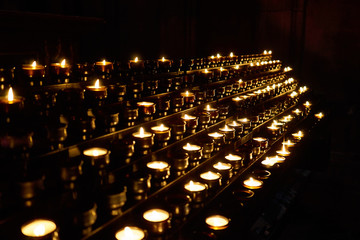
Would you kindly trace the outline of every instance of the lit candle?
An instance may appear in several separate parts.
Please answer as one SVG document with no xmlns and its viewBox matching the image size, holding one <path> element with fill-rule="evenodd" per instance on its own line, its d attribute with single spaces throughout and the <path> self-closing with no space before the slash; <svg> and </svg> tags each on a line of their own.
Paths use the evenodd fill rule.
<svg viewBox="0 0 360 240">
<path fill-rule="evenodd" d="M 65 59 L 64 59 L 59 63 L 52 63 L 51 65 L 51 69 L 52 73 L 58 76 L 62 76 L 67 77 L 70 75 L 70 68 L 71 66 L 67 63 Z"/>
<path fill-rule="evenodd" d="M 281 155 L 279 156 L 285 156 L 283 157 L 288 156 L 290 155 L 290 153 L 287 149 L 286 145 L 282 145 L 282 149 L 277 151 L 276 150 L 277 154 Z"/>
<path fill-rule="evenodd" d="M 241 137 L 240 136 L 243 132 L 243 124 L 240 123 L 236 121 L 233 121 L 227 124 L 230 127 L 235 129 L 236 135 L 237 137 Z"/>
<path fill-rule="evenodd" d="M 292 111 L 296 116 L 301 116 L 302 115 L 302 111 L 300 109 L 296 109 Z"/>
<path fill-rule="evenodd" d="M 269 159 L 273 161 L 276 161 L 276 163 L 283 163 L 285 161 L 285 157 L 276 155 L 274 156 L 270 156 Z"/>
<path fill-rule="evenodd" d="M 292 136 L 293 136 L 295 140 L 299 141 L 300 140 L 304 137 L 304 135 L 302 131 L 298 131 L 297 133 L 293 133 Z"/>
<path fill-rule="evenodd" d="M 232 98 L 232 102 L 234 103 L 236 107 L 240 108 L 244 106 L 244 98 L 239 96 Z"/>
<path fill-rule="evenodd" d="M 235 170 L 239 170 L 243 165 L 243 159 L 242 157 L 238 155 L 229 154 L 225 156 L 225 159 L 229 161 L 232 165 Z"/>
<path fill-rule="evenodd" d="M 24 236 L 29 237 L 35 239 L 42 239 L 51 235 L 55 235 L 53 236 L 55 237 L 57 227 L 55 223 L 53 221 L 44 219 L 35 219 L 21 226 L 21 231 Z"/>
<path fill-rule="evenodd" d="M 148 149 L 152 147 L 154 143 L 154 134 L 149 132 L 146 132 L 143 127 L 140 127 L 139 131 L 132 134 L 133 138 L 134 137 L 136 144 L 139 148 L 146 149 Z"/>
<path fill-rule="evenodd" d="M 321 120 L 324 116 L 325 115 L 321 112 L 318 113 L 314 115 L 318 120 Z"/>
<path fill-rule="evenodd" d="M 186 106 L 187 104 L 187 107 L 192 107 L 194 102 L 195 102 L 196 97 L 194 93 L 187 91 L 183 92 L 180 95 L 184 97 L 184 102 Z"/>
<path fill-rule="evenodd" d="M 205 81 L 203 82 L 210 81 L 214 78 L 214 72 L 207 69 L 204 69 L 204 71 L 200 71 L 200 74 L 199 72 L 202 81 L 203 80 Z"/>
<path fill-rule="evenodd" d="M 208 185 L 210 189 L 213 188 L 217 187 L 221 185 L 221 175 L 217 173 L 210 171 L 208 171 L 200 174 L 200 178 Z"/>
<path fill-rule="evenodd" d="M 20 111 L 23 107 L 24 102 L 22 97 L 20 97 L 14 96 L 14 93 L 12 88 L 10 87 L 8 91 L 8 93 L 6 97 L 2 97 L 0 100 L 1 112 L 6 114 L 13 113 Z"/>
<path fill-rule="evenodd" d="M 149 169 L 154 179 L 158 179 L 162 180 L 167 179 L 170 175 L 170 166 L 167 162 L 161 161 L 150 161 L 152 162 L 148 162 L 146 165 Z"/>
<path fill-rule="evenodd" d="M 273 125 L 267 127 L 267 128 L 274 137 L 278 136 L 280 133 L 280 128 L 278 127 L 274 124 L 271 124 Z"/>
<path fill-rule="evenodd" d="M 268 146 L 268 140 L 267 138 L 259 137 L 255 137 L 257 138 L 253 138 L 253 139 L 255 146 L 258 146 L 262 149 L 260 150 L 265 150 Z"/>
<path fill-rule="evenodd" d="M 263 182 L 261 180 L 255 179 L 252 177 L 250 177 L 250 178 L 243 181 L 244 188 L 245 187 L 249 189 L 258 189 L 262 187 Z"/>
<path fill-rule="evenodd" d="M 239 121 L 239 122 L 243 124 L 244 130 L 249 130 L 251 127 L 251 121 L 247 118 L 242 118 L 237 120 Z"/>
<path fill-rule="evenodd" d="M 90 86 L 86 86 L 86 93 L 90 96 L 97 99 L 102 99 L 107 97 L 107 88 L 106 86 L 102 86 L 100 85 L 100 81 L 101 80 L 97 79 L 94 84 L 95 85 Z"/>
<path fill-rule="evenodd" d="M 307 101 L 303 104 L 305 107 L 306 108 L 310 108 L 311 107 L 311 103 L 308 101 Z"/>
<path fill-rule="evenodd" d="M 213 168 L 217 170 L 216 171 L 220 173 L 224 182 L 227 182 L 232 176 L 232 171 L 233 167 L 232 167 L 231 163 L 218 162 L 214 164 L 213 163 Z"/>
<path fill-rule="evenodd" d="M 183 146 L 183 148 L 189 156 L 189 160 L 192 161 L 199 161 L 202 157 L 202 147 L 197 145 L 192 145 L 194 144 L 187 143 L 187 144 Z"/>
<path fill-rule="evenodd" d="M 172 64 L 172 61 L 169 59 L 165 59 L 167 58 L 163 57 L 160 59 L 158 59 L 158 64 L 159 68 L 161 68 L 163 70 L 169 70 L 167 69 L 171 68 Z"/>
<path fill-rule="evenodd" d="M 208 133 L 208 136 L 213 140 L 214 144 L 214 149 L 215 151 L 219 151 L 222 145 L 223 146 L 225 143 L 225 135 L 223 133 L 215 132 L 211 132 L 213 133 Z"/>
<path fill-rule="evenodd" d="M 22 67 L 23 70 L 27 76 L 31 78 L 34 77 L 44 77 L 45 75 L 45 67 L 41 65 L 37 64 L 36 60 L 35 62 L 34 60 L 32 64 L 24 64 Z"/>
<path fill-rule="evenodd" d="M 266 167 L 269 168 L 273 167 L 273 166 L 278 162 L 272 158 L 266 157 L 265 160 L 261 161 L 261 164 Z"/>
<path fill-rule="evenodd" d="M 162 234 L 167 231 L 170 227 L 170 213 L 162 209 L 151 209 L 149 210 L 148 210 L 143 213 L 143 217 L 146 221 L 149 230 L 153 233 L 158 234 Z"/>
<path fill-rule="evenodd" d="M 155 134 L 155 140 L 157 140 L 160 144 L 161 147 L 163 147 L 167 145 L 167 141 L 169 141 L 171 136 L 171 129 L 163 124 L 156 126 L 151 127 L 151 131 Z"/>
<path fill-rule="evenodd" d="M 213 108 L 209 105 L 207 105 L 204 110 L 206 112 L 210 113 L 211 124 L 214 124 L 217 120 L 219 117 L 219 113 L 218 109 L 214 108 Z"/>
<path fill-rule="evenodd" d="M 134 60 L 130 60 L 129 63 L 129 68 L 132 70 L 143 70 L 145 67 L 144 62 L 143 60 L 139 60 L 138 56 L 137 58 L 136 56 Z"/>
<path fill-rule="evenodd" d="M 214 230 L 223 230 L 227 228 L 230 221 L 231 220 L 221 215 L 213 215 L 206 218 L 205 221 L 208 227 Z"/>
<path fill-rule="evenodd" d="M 141 102 L 137 102 L 137 106 L 141 109 L 141 113 L 145 116 L 153 116 L 151 115 L 155 114 L 156 110 L 156 104 L 152 102 L 143 101 Z"/>
<path fill-rule="evenodd" d="M 198 117 L 196 117 L 191 115 L 185 114 L 185 115 L 181 117 L 184 120 L 186 124 L 186 129 L 188 132 L 189 133 L 195 133 L 196 129 L 198 125 Z"/>
<path fill-rule="evenodd" d="M 103 61 L 99 61 L 95 63 L 95 65 L 98 71 L 102 72 L 106 72 L 108 73 L 113 70 L 113 66 L 112 62 L 109 62 L 104 59 Z"/>
<path fill-rule="evenodd" d="M 185 191 L 189 194 L 193 202 L 197 203 L 202 202 L 204 201 L 207 196 L 207 188 L 208 188 L 206 184 L 199 182 L 195 182 L 191 180 L 189 182 L 184 185 L 184 187 Z"/>
<path fill-rule="evenodd" d="M 137 227 L 131 226 L 126 226 L 118 231 L 117 233 L 116 231 L 115 238 L 118 240 L 141 240 L 145 239 L 145 231 L 142 229 Z"/>
<path fill-rule="evenodd" d="M 219 128 L 219 132 L 224 134 L 225 136 L 225 141 L 228 143 L 235 138 L 235 129 L 230 127 L 229 126 L 225 124 L 226 125 L 222 128 Z"/>
<path fill-rule="evenodd" d="M 110 162 L 110 157 L 109 159 L 110 151 L 104 148 L 92 147 L 94 148 L 89 148 L 84 150 L 83 153 L 84 156 L 90 159 L 91 163 L 91 165 L 96 166 L 102 168 L 109 164 Z"/>
<path fill-rule="evenodd" d="M 291 147 L 295 146 L 295 143 L 293 142 L 289 139 L 286 141 L 284 141 L 281 143 L 287 147 Z"/>
</svg>

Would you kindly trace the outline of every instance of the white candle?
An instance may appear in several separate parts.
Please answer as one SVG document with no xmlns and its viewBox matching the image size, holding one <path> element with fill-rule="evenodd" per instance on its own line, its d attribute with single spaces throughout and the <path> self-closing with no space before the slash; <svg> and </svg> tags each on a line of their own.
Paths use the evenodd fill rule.
<svg viewBox="0 0 360 240">
<path fill-rule="evenodd" d="M 144 138 L 151 137 L 152 135 L 152 133 L 146 132 L 145 131 L 143 127 L 140 127 L 139 132 L 136 132 L 132 134 L 134 137 L 139 138 Z"/>
<path fill-rule="evenodd" d="M 241 156 L 237 155 L 229 154 L 226 156 L 225 155 L 225 159 L 229 160 L 230 161 L 238 161 L 242 159 Z"/>
<path fill-rule="evenodd" d="M 200 173 L 200 177 L 205 180 L 218 180 L 221 176 L 220 174 L 210 171 L 206 172 L 205 172 L 201 174 Z"/>
<path fill-rule="evenodd" d="M 246 187 L 252 189 L 260 188 L 262 185 L 262 181 L 255 179 L 251 177 L 243 182 L 245 186 Z"/>
<path fill-rule="evenodd" d="M 277 154 L 279 154 L 281 156 L 286 156 L 290 155 L 290 152 L 288 151 L 286 146 L 284 145 L 282 145 L 282 149 L 277 151 L 276 150 Z"/>
<path fill-rule="evenodd" d="M 266 166 L 270 167 L 274 166 L 277 162 L 277 161 L 272 159 L 268 157 L 266 157 L 266 159 L 261 162 L 261 164 Z"/>
<path fill-rule="evenodd" d="M 161 222 L 166 220 L 169 219 L 170 216 L 168 212 L 162 209 L 151 209 L 143 213 L 143 218 L 148 221 L 151 222 Z"/>
<path fill-rule="evenodd" d="M 188 183 L 184 185 L 184 188 L 189 191 L 192 192 L 198 192 L 202 191 L 206 189 L 206 185 L 202 183 L 198 182 L 189 181 Z"/>
<path fill-rule="evenodd" d="M 148 168 L 161 170 L 165 169 L 169 167 L 169 164 L 167 162 L 161 161 L 151 161 L 153 162 L 148 162 L 147 165 Z"/>
<path fill-rule="evenodd" d="M 213 215 L 211 216 L 206 218 L 205 221 L 208 226 L 212 229 L 216 230 L 220 230 L 225 229 L 228 225 L 230 220 L 227 218 L 221 215 Z"/>
<path fill-rule="evenodd" d="M 151 127 L 151 130 L 155 132 L 165 132 L 169 130 L 170 128 L 166 126 L 163 125 L 165 124 L 162 124 L 158 126 Z"/>
<path fill-rule="evenodd" d="M 187 115 L 186 113 L 183 117 L 182 115 L 182 119 L 185 120 L 193 120 L 197 118 L 195 116 Z"/>
<path fill-rule="evenodd" d="M 214 132 L 212 133 L 208 133 L 208 136 L 215 138 L 220 138 L 224 136 L 224 134 L 218 132 Z"/>
<path fill-rule="evenodd" d="M 127 226 L 123 228 L 116 233 L 115 238 L 118 240 L 141 240 L 145 238 L 145 231 L 137 227 L 129 226 Z"/>
<path fill-rule="evenodd" d="M 201 149 L 201 147 L 197 145 L 193 145 L 189 143 L 188 143 L 182 147 L 184 148 L 182 149 L 189 151 L 197 151 Z"/>
<path fill-rule="evenodd" d="M 218 170 L 230 170 L 232 166 L 230 163 L 229 163 L 218 162 L 214 164 L 213 167 Z"/>
<path fill-rule="evenodd" d="M 44 219 L 36 219 L 24 225 L 21 228 L 21 230 L 22 234 L 28 237 L 42 237 L 47 235 L 55 231 L 57 227 L 55 223 L 52 221 Z"/>
<path fill-rule="evenodd" d="M 281 157 L 277 155 L 269 157 L 270 159 L 277 162 L 277 163 L 281 163 L 285 161 L 285 157 Z"/>
<path fill-rule="evenodd" d="M 104 156 L 105 155 L 108 153 L 108 150 L 103 148 L 99 148 L 95 147 L 96 148 L 90 148 L 83 151 L 83 153 L 85 156 L 92 157 Z"/>
</svg>

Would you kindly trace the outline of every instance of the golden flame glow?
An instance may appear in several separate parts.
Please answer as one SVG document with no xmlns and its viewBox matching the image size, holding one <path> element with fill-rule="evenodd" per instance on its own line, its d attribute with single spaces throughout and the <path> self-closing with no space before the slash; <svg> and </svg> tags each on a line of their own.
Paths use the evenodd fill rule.
<svg viewBox="0 0 360 240">
<path fill-rule="evenodd" d="M 141 137 L 145 137 L 145 132 L 143 127 L 140 127 L 139 132 L 139 136 Z"/>
<path fill-rule="evenodd" d="M 94 85 L 95 88 L 99 88 L 100 87 L 100 83 L 99 79 L 97 79 Z"/>
<path fill-rule="evenodd" d="M 12 87 L 10 87 L 8 93 L 8 102 L 12 102 L 14 100 L 14 96 L 13 92 Z"/>
<path fill-rule="evenodd" d="M 45 226 L 42 224 L 40 224 L 34 228 L 34 234 L 36 237 L 43 236 L 44 236 L 45 232 Z"/>
<path fill-rule="evenodd" d="M 66 61 L 67 60 L 63 59 L 60 64 L 61 67 L 65 67 L 66 63 Z"/>
<path fill-rule="evenodd" d="M 165 57 L 162 57 L 161 61 L 162 60 L 163 63 L 165 61 Z"/>
<path fill-rule="evenodd" d="M 320 113 L 315 114 L 315 117 L 320 120 L 321 119 L 325 116 L 324 115 L 322 112 L 318 112 Z"/>
<path fill-rule="evenodd" d="M 209 58 L 214 59 L 216 57 L 213 55 Z"/>
<path fill-rule="evenodd" d="M 210 110 L 210 105 L 207 105 L 206 108 L 206 110 Z"/>
<path fill-rule="evenodd" d="M 220 69 L 220 71 L 223 71 L 224 70 L 221 66 Z"/>
<path fill-rule="evenodd" d="M 232 51 L 230 54 L 230 57 L 233 57 L 234 56 Z"/>
<path fill-rule="evenodd" d="M 205 69 L 204 72 L 207 73 L 209 72 L 208 69 Z"/>
<path fill-rule="evenodd" d="M 218 52 L 217 54 L 217 58 L 220 58 L 221 56 Z"/>
<path fill-rule="evenodd" d="M 266 55 L 267 54 L 267 50 L 263 50 L 265 51 L 262 53 Z"/>
<path fill-rule="evenodd" d="M 135 57 L 134 62 L 138 62 L 138 57 Z"/>
<path fill-rule="evenodd" d="M 32 66 L 33 69 L 35 69 L 37 65 L 36 61 L 33 61 Z"/>
<path fill-rule="evenodd" d="M 106 61 L 105 58 L 102 62 L 103 65 L 106 65 Z"/>
</svg>

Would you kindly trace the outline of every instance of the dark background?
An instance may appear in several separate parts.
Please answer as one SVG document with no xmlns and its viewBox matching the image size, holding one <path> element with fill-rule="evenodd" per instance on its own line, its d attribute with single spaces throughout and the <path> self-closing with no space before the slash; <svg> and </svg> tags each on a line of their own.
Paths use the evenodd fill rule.
<svg viewBox="0 0 360 240">
<path fill-rule="evenodd" d="M 5 66 L 26 63 L 35 59 L 46 65 L 65 57 L 73 62 L 107 60 L 127 60 L 139 56 L 143 59 L 154 59 L 164 56 L 169 58 L 188 57 L 203 57 L 219 53 L 226 55 L 232 51 L 238 54 L 259 53 L 266 49 L 272 49 L 274 57 L 293 67 L 297 78 L 330 106 L 331 118 L 327 134 L 330 138 L 331 146 L 330 155 L 314 154 L 327 159 L 311 159 L 307 161 L 328 162 L 317 169 L 311 169 L 313 173 L 306 190 L 299 201 L 280 237 L 282 239 L 313 239 L 317 236 L 321 239 L 359 239 L 359 180 L 360 156 L 358 152 L 360 131 L 359 84 L 360 23 L 359 18 L 360 9 L 358 0 L 251 0 L 247 1 L 235 0 L 210 1 L 200 0 L 57 0 L 49 1 L 45 0 L 2 0 L 0 4 L 0 66 Z"/>
</svg>

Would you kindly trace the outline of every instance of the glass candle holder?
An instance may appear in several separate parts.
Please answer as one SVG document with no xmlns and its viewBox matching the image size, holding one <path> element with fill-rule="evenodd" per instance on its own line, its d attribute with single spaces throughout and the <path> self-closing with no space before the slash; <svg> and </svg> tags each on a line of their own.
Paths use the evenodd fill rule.
<svg viewBox="0 0 360 240">
<path fill-rule="evenodd" d="M 195 182 L 191 180 L 192 181 L 190 181 L 184 185 L 184 188 L 186 192 L 191 198 L 193 203 L 200 203 L 204 201 L 206 199 L 207 195 L 208 186 L 206 184 L 199 182 Z"/>
<path fill-rule="evenodd" d="M 233 121 L 226 124 L 231 128 L 235 129 L 235 138 L 237 138 L 237 139 L 241 137 L 241 135 L 243 132 L 243 124 L 242 124 L 237 121 Z"/>
<path fill-rule="evenodd" d="M 146 132 L 141 126 L 139 130 L 139 131 L 132 134 L 133 139 L 134 137 L 135 142 L 135 146 L 141 149 L 142 149 L 146 150 L 151 149 L 154 144 L 154 134 L 149 132 Z"/>
<path fill-rule="evenodd" d="M 201 177 L 202 182 L 206 183 L 208 185 L 209 189 L 213 189 L 219 187 L 221 184 L 221 174 L 212 171 L 208 171 L 200 174 L 200 179 Z"/>
<path fill-rule="evenodd" d="M 141 101 L 143 102 L 137 102 L 137 106 L 139 107 L 140 115 L 142 115 L 145 121 L 150 120 L 151 120 L 156 111 L 156 107 L 155 103 L 151 102 Z"/>
<path fill-rule="evenodd" d="M 151 233 L 156 234 L 163 234 L 169 230 L 171 226 L 171 218 L 170 213 L 162 209 L 161 209 L 156 208 L 145 211 L 143 214 L 143 218 L 145 221 L 147 228 Z"/>
<path fill-rule="evenodd" d="M 239 170 L 243 165 L 243 158 L 241 156 L 232 154 L 229 154 L 225 156 L 225 159 L 233 166 L 234 170 Z"/>
<path fill-rule="evenodd" d="M 148 162 L 146 165 L 149 170 L 150 174 L 151 174 L 153 179 L 158 180 L 163 180 L 167 179 L 170 175 L 170 166 L 167 162 L 161 161 L 150 161 L 152 162 Z"/>
<path fill-rule="evenodd" d="M 109 154 L 110 156 L 110 152 L 108 149 L 95 147 L 93 148 L 89 148 L 83 151 L 83 155 L 90 160 L 92 166 L 94 166 L 98 168 L 103 168 L 109 164 L 110 163 L 110 159 Z"/>
<path fill-rule="evenodd" d="M 52 220 L 44 219 L 35 219 L 22 225 L 21 230 L 22 235 L 30 239 L 48 239 L 48 240 L 52 239 L 56 240 L 60 238 L 58 238 L 57 225 Z"/>
<path fill-rule="evenodd" d="M 222 128 L 219 128 L 219 132 L 224 134 L 225 138 L 225 143 L 229 144 L 234 138 L 235 140 L 235 129 L 230 127 L 229 126 L 225 124 L 226 125 Z"/>
<path fill-rule="evenodd" d="M 219 151 L 221 147 L 225 144 L 225 135 L 223 133 L 217 132 L 211 132 L 213 133 L 208 133 L 208 136 L 213 140 L 214 144 L 214 151 Z"/>
<path fill-rule="evenodd" d="M 222 177 L 222 181 L 226 183 L 230 180 L 233 174 L 233 168 L 231 164 L 231 163 L 220 162 L 220 161 L 214 164 L 213 163 L 213 168 L 214 168 L 216 172 L 220 173 Z"/>
<path fill-rule="evenodd" d="M 210 115 L 210 123 L 212 124 L 216 123 L 219 117 L 219 113 L 218 109 L 210 107 L 210 105 L 207 105 L 205 109 L 204 110 L 204 111 L 209 113 Z"/>
<path fill-rule="evenodd" d="M 187 91 L 186 92 L 182 92 L 181 95 L 184 99 L 184 103 L 186 108 L 189 108 L 194 106 L 195 101 L 196 97 L 194 93 Z"/>
<path fill-rule="evenodd" d="M 113 63 L 111 62 L 109 62 L 105 60 L 101 61 L 99 61 L 95 63 L 95 70 L 100 73 L 110 73 L 113 69 Z"/>
<path fill-rule="evenodd" d="M 155 140 L 159 146 L 159 147 L 163 147 L 167 146 L 168 141 L 170 140 L 171 134 L 171 129 L 163 124 L 162 124 L 158 126 L 151 127 L 151 131 L 155 134 Z"/>
<path fill-rule="evenodd" d="M 198 117 L 193 116 L 191 115 L 185 114 L 185 115 L 181 117 L 184 122 L 185 120 L 186 126 L 186 131 L 190 134 L 195 133 L 196 131 L 196 129 L 198 125 Z"/>
<path fill-rule="evenodd" d="M 242 124 L 243 124 L 243 127 L 244 133 L 248 133 L 248 131 L 249 131 L 251 127 L 251 123 L 250 119 L 246 118 L 242 118 L 237 120 Z"/>
<path fill-rule="evenodd" d="M 249 189 L 258 189 L 262 187 L 263 183 L 261 180 L 256 179 L 252 177 L 249 178 L 243 181 L 243 186 Z"/>
<path fill-rule="evenodd" d="M 142 240 L 146 239 L 146 231 L 140 228 L 133 226 L 127 226 L 121 229 L 116 232 L 115 237 L 118 240 Z"/>
<path fill-rule="evenodd" d="M 205 221 L 207 225 L 210 229 L 218 231 L 219 230 L 223 230 L 227 228 L 229 224 L 230 220 L 230 219 L 224 216 L 220 215 L 211 215 L 205 219 Z"/>
<path fill-rule="evenodd" d="M 195 162 L 199 162 L 202 158 L 203 154 L 202 153 L 202 147 L 200 146 L 188 143 L 187 144 L 183 146 L 183 150 L 189 155 L 189 160 L 190 164 Z"/>
</svg>

